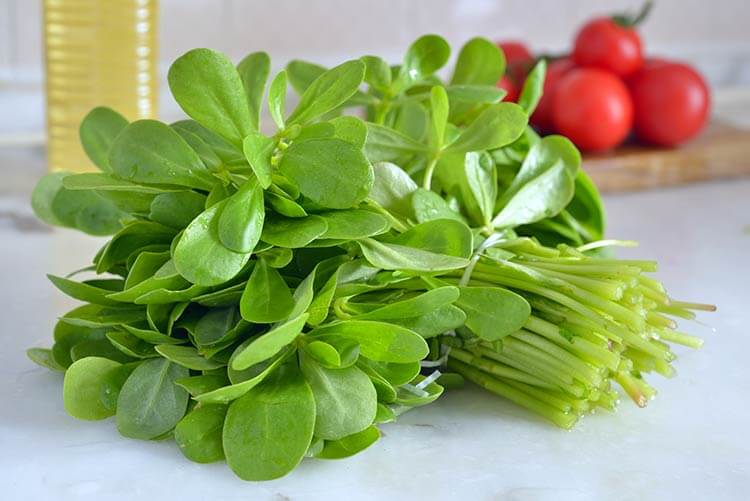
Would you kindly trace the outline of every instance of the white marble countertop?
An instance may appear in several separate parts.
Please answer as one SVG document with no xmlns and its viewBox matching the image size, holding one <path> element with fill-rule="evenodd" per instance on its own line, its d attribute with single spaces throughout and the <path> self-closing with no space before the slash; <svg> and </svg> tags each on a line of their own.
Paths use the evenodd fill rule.
<svg viewBox="0 0 750 501">
<path fill-rule="evenodd" d="M 750 178 L 642 193 L 607 196 L 611 236 L 640 240 L 643 245 L 624 254 L 658 259 L 661 265 L 658 275 L 678 298 L 717 303 L 720 311 L 700 318 L 715 328 L 686 323 L 683 330 L 705 337 L 705 348 L 695 352 L 679 348 L 676 379 L 650 378 L 661 392 L 645 411 L 624 400 L 616 414 L 602 413 L 585 418 L 572 432 L 562 431 L 507 402 L 471 387 L 447 394 L 436 403 L 403 416 L 398 423 L 385 425 L 383 439 L 359 456 L 341 461 L 307 460 L 285 479 L 255 484 L 239 481 L 224 464 L 198 465 L 185 460 L 173 442 L 142 442 L 119 437 L 112 420 L 85 423 L 66 415 L 61 398 L 62 377 L 32 365 L 23 352 L 29 346 L 50 346 L 54 319 L 71 305 L 46 281 L 45 272 L 62 273 L 86 264 L 100 242 L 68 231 L 52 231 L 34 220 L 27 203 L 32 176 L 11 175 L 27 163 L 39 166 L 41 152 L 23 150 L 0 155 L 0 169 L 5 183 L 0 187 L 0 344 L 0 496 L 3 500 L 52 499 L 160 499 L 269 499 L 276 500 L 329 499 L 432 499 L 583 500 L 746 499 L 750 475 L 750 362 L 750 335 L 747 328 L 750 305 Z"/>
</svg>

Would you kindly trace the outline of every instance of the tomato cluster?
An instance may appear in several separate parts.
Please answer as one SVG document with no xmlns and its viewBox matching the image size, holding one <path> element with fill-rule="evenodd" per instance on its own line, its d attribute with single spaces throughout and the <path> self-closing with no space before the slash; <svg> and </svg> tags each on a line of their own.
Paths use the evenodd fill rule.
<svg viewBox="0 0 750 501">
<path fill-rule="evenodd" d="M 543 95 L 531 119 L 532 125 L 543 133 L 555 132 L 565 135 L 584 151 L 605 151 L 619 146 L 632 134 L 639 142 L 670 147 L 683 143 L 696 135 L 703 127 L 709 114 L 710 98 L 708 87 L 699 73 L 688 65 L 663 59 L 644 59 L 641 39 L 635 28 L 646 16 L 648 5 L 634 18 L 623 15 L 591 19 L 578 31 L 571 54 L 549 59 Z M 497 85 L 507 90 L 506 101 L 516 101 L 526 75 L 537 59 L 523 42 L 512 40 L 497 43 L 505 53 L 508 72 Z"/>
</svg>

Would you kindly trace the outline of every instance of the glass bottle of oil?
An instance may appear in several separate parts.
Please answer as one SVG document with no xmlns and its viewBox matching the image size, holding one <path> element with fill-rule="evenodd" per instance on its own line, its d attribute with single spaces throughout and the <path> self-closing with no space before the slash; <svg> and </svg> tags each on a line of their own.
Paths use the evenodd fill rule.
<svg viewBox="0 0 750 501">
<path fill-rule="evenodd" d="M 109 106 L 131 120 L 156 116 L 157 102 L 157 30 L 158 0 L 44 0 L 44 27 L 46 55 L 48 161 L 50 170 L 85 171 L 95 169 L 81 147 L 78 130 L 82 118 L 95 106 Z"/>
</svg>

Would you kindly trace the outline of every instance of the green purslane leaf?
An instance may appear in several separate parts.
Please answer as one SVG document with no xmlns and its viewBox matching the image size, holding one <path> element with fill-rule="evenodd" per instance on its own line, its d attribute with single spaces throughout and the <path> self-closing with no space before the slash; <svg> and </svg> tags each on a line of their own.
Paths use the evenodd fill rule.
<svg viewBox="0 0 750 501">
<path fill-rule="evenodd" d="M 575 180 L 581 161 L 580 154 L 569 140 L 561 136 L 546 136 L 531 148 L 518 173 L 509 187 L 498 200 L 497 204 L 502 208 L 491 223 L 498 228 L 511 227 L 530 223 L 555 215 L 569 203 L 575 190 Z"/>
<path fill-rule="evenodd" d="M 390 66 L 382 59 L 376 56 L 364 56 L 359 59 L 365 64 L 365 70 L 364 81 L 372 87 L 380 92 L 384 93 L 388 92 L 391 86 L 392 75 Z"/>
<path fill-rule="evenodd" d="M 326 230 L 321 234 L 321 238 L 348 240 L 353 240 L 380 234 L 388 230 L 390 225 L 388 219 L 377 213 L 366 210 L 358 209 L 331 211 L 322 213 L 318 216 L 326 223 Z"/>
<path fill-rule="evenodd" d="M 349 116 L 342 116 L 331 119 L 329 122 L 333 127 L 333 131 L 334 137 L 345 141 L 353 145 L 358 149 L 362 149 L 366 143 L 368 131 L 366 124 L 357 117 Z"/>
<path fill-rule="evenodd" d="M 216 151 L 200 136 L 187 128 L 175 124 L 169 126 L 182 137 L 183 140 L 196 152 L 207 169 L 212 172 L 219 172 L 224 168 L 222 159 Z"/>
<path fill-rule="evenodd" d="M 221 362 L 208 359 L 200 355 L 196 348 L 189 346 L 178 346 L 171 344 L 162 344 L 155 347 L 156 352 L 166 359 L 180 366 L 193 370 L 208 371 L 222 367 L 227 365 Z"/>
<path fill-rule="evenodd" d="M 312 341 L 305 344 L 303 347 L 305 353 L 318 363 L 327 368 L 339 368 L 341 365 L 341 358 L 338 351 L 331 345 L 323 341 Z"/>
<path fill-rule="evenodd" d="M 468 259 L 454 256 L 436 253 L 409 246 L 381 242 L 369 238 L 357 241 L 366 259 L 374 266 L 387 270 L 409 270 L 421 272 L 433 272 L 465 268 L 469 263 Z"/>
<path fill-rule="evenodd" d="M 162 193 L 155 196 L 150 205 L 149 219 L 162 225 L 180 229 L 184 228 L 204 210 L 206 203 L 206 197 L 194 191 L 182 191 L 178 192 L 172 192 Z"/>
<path fill-rule="evenodd" d="M 439 86 L 435 86 L 431 90 L 430 100 L 432 113 L 431 114 L 431 142 L 435 150 L 440 150 L 443 145 L 445 137 L 445 132 L 448 121 L 449 106 L 448 95 L 443 87 Z"/>
<path fill-rule="evenodd" d="M 182 120 L 172 124 L 171 127 L 177 129 L 186 131 L 197 137 L 214 152 L 215 155 L 225 164 L 234 164 L 243 159 L 242 150 L 225 139 L 193 120 Z"/>
<path fill-rule="evenodd" d="M 504 55 L 497 45 L 486 39 L 477 37 L 470 40 L 464 45 L 459 53 L 451 81 L 451 85 L 488 85 L 495 86 L 505 72 L 505 59 Z"/>
<path fill-rule="evenodd" d="M 482 217 L 482 221 L 485 225 L 489 225 L 493 215 L 494 207 L 497 196 L 497 179 L 496 172 L 493 165 L 487 167 L 481 162 L 482 156 L 475 152 L 470 152 L 465 155 L 464 167 L 467 185 Z"/>
<path fill-rule="evenodd" d="M 315 400 L 309 384 L 297 369 L 287 366 L 277 377 L 258 386 L 230 405 L 227 413 L 223 431 L 223 445 L 228 465 L 243 480 L 269 480 L 283 476 L 294 468 L 302 459 L 312 439 L 316 420 Z"/>
<path fill-rule="evenodd" d="M 492 149 L 499 148 L 515 141 L 524 131 L 528 121 L 528 117 L 520 107 L 512 103 L 498 103 L 487 108 L 465 129 L 458 136 L 454 141 L 447 146 L 446 152 L 453 153 L 459 153 Z"/>
<path fill-rule="evenodd" d="M 52 350 L 44 348 L 29 348 L 26 352 L 28 358 L 33 362 L 39 366 L 57 372 L 65 372 L 66 368 L 59 363 L 55 358 Z"/>
<path fill-rule="evenodd" d="M 110 108 L 104 107 L 96 107 L 87 114 L 82 121 L 79 130 L 79 134 L 82 146 L 87 155 L 96 166 L 104 172 L 110 172 L 109 159 L 109 151 L 117 135 L 128 125 L 128 121 L 121 115 Z"/>
<path fill-rule="evenodd" d="M 227 406 L 219 404 L 202 404 L 191 411 L 175 426 L 174 437 L 182 453 L 190 460 L 199 463 L 209 463 L 223 460 L 224 456 L 222 439 L 224 423 L 227 412 Z"/>
<path fill-rule="evenodd" d="M 238 379 L 230 385 L 221 387 L 195 396 L 195 400 L 202 403 L 220 403 L 225 404 L 237 399 L 248 393 L 252 389 L 262 382 L 270 375 L 274 373 L 286 359 L 289 354 L 289 351 L 284 351 L 272 360 L 260 364 L 242 372 L 244 378 Z"/>
<path fill-rule="evenodd" d="M 302 357 L 301 369 L 312 390 L 315 404 L 315 436 L 329 440 L 338 440 L 363 430 L 373 423 L 377 407 L 377 398 L 374 386 L 366 374 L 354 366 L 338 369 L 325 368 L 307 357 Z"/>
<path fill-rule="evenodd" d="M 289 79 L 289 83 L 298 94 L 302 95 L 311 84 L 321 75 L 327 70 L 324 67 L 310 62 L 299 60 L 293 60 L 288 63 L 286 69 Z"/>
<path fill-rule="evenodd" d="M 408 174 L 395 164 L 385 162 L 375 163 L 373 170 L 374 172 L 374 182 L 368 196 L 379 205 L 390 212 L 399 216 L 407 218 L 412 215 L 412 210 L 410 202 L 411 195 L 419 188 L 415 182 Z"/>
<path fill-rule="evenodd" d="M 265 86 L 270 70 L 270 57 L 264 52 L 256 52 L 248 55 L 238 64 L 237 69 L 243 84 L 250 112 L 250 118 L 252 129 L 256 131 L 260 129 L 260 125 L 261 105 L 263 101 Z"/>
<path fill-rule="evenodd" d="M 111 235 L 117 232 L 122 226 L 122 221 L 129 216 L 117 208 L 115 204 L 92 191 L 81 192 L 67 189 L 63 186 L 63 180 L 70 174 L 65 172 L 53 172 L 42 177 L 33 190 L 31 204 L 36 216 L 47 224 L 74 228 L 92 235 Z"/>
<path fill-rule="evenodd" d="M 446 41 L 441 37 L 436 35 L 424 35 L 418 39 L 410 46 L 405 55 L 403 63 L 400 68 L 399 79 L 407 86 L 420 81 L 431 75 L 446 64 L 450 56 L 450 47 Z"/>
<path fill-rule="evenodd" d="M 418 223 L 422 223 L 438 219 L 454 219 L 459 221 L 463 221 L 461 215 L 451 208 L 445 200 L 441 196 L 434 192 L 423 188 L 418 188 L 413 193 L 410 198 L 411 205 L 414 216 Z"/>
<path fill-rule="evenodd" d="M 499 103 L 507 93 L 504 89 L 498 88 L 493 85 L 465 85 L 452 85 L 446 88 L 449 100 L 451 103 L 451 108 L 464 104 L 492 104 Z"/>
<path fill-rule="evenodd" d="M 263 228 L 261 237 L 263 241 L 278 247 L 291 248 L 301 248 L 306 246 L 315 239 L 324 236 L 328 228 L 325 218 L 315 215 L 295 218 L 279 217 L 279 216 L 267 219 Z"/>
<path fill-rule="evenodd" d="M 389 362 L 411 362 L 423 358 L 428 351 L 426 343 L 420 336 L 405 328 L 384 322 L 365 320 L 348 320 L 319 327 L 310 332 L 310 336 L 319 337 L 326 342 L 329 336 L 335 336 L 348 339 L 359 343 L 362 355 L 373 360 Z"/>
<path fill-rule="evenodd" d="M 496 341 L 520 329 L 528 319 L 530 312 L 530 307 L 527 301 L 517 294 L 501 288 L 479 287 L 460 287 L 460 299 L 456 303 L 467 315 L 466 326 L 481 338 L 490 341 Z"/>
<path fill-rule="evenodd" d="M 208 49 L 193 49 L 176 60 L 169 69 L 168 78 L 170 89 L 176 101 L 188 115 L 207 128 L 221 136 L 236 146 L 240 146 L 245 136 L 256 130 L 240 74 L 228 58 L 222 54 Z"/>
<path fill-rule="evenodd" d="M 138 183 L 157 185 L 161 184 L 183 186 L 190 188 L 210 189 L 215 180 L 193 149 L 169 126 L 154 120 L 140 120 L 130 124 L 121 131 L 110 148 L 109 163 L 113 174 L 122 179 Z"/>
<path fill-rule="evenodd" d="M 106 306 L 117 306 L 121 303 L 106 297 L 114 291 L 109 289 L 98 287 L 90 283 L 73 281 L 69 279 L 48 274 L 47 276 L 52 283 L 61 291 L 67 295 L 75 299 L 86 302 Z"/>
<path fill-rule="evenodd" d="M 265 136 L 259 133 L 251 133 L 245 137 L 243 144 L 243 149 L 245 156 L 261 186 L 264 189 L 268 189 L 272 182 L 272 172 L 271 157 L 276 146 L 276 142 L 273 138 Z"/>
<path fill-rule="evenodd" d="M 338 209 L 350 208 L 362 201 L 368 194 L 373 181 L 372 167 L 361 151 L 351 144 L 340 139 L 333 138 L 329 139 L 315 139 L 293 143 L 284 153 L 280 166 L 280 171 L 298 186 L 302 194 L 323 207 Z"/>
<path fill-rule="evenodd" d="M 269 111 L 275 123 L 279 129 L 283 129 L 285 125 L 285 121 L 284 117 L 286 113 L 287 73 L 283 70 L 274 77 L 269 89 L 268 102 Z"/>
<path fill-rule="evenodd" d="M 189 376 L 188 369 L 159 358 L 145 361 L 133 371 L 123 385 L 118 397 L 116 415 L 118 432 L 127 437 L 147 440 L 155 438 L 171 430 L 185 414 L 188 398 L 187 392 L 175 384 L 176 379 Z"/>
<path fill-rule="evenodd" d="M 240 310 L 243 318 L 249 322 L 258 323 L 273 323 L 285 319 L 293 309 L 294 304 L 291 292 L 278 271 L 268 265 L 265 260 L 259 260 L 256 264 L 244 290 L 240 303 Z"/>
<path fill-rule="evenodd" d="M 219 240 L 228 249 L 235 252 L 244 254 L 251 253 L 260 239 L 265 217 L 265 210 L 263 196 L 263 189 L 255 179 L 251 178 L 242 185 L 237 192 L 228 198 L 219 216 L 218 227 Z"/>
<path fill-rule="evenodd" d="M 297 106 L 288 119 L 288 124 L 303 124 L 311 121 L 319 117 L 345 103 L 358 89 L 364 78 L 365 64 L 358 60 L 352 60 L 326 71 L 316 78 L 304 91 Z"/>
<path fill-rule="evenodd" d="M 235 370 L 241 371 L 266 360 L 276 355 L 285 347 L 294 341 L 299 335 L 308 317 L 308 314 L 302 314 L 277 326 L 256 338 L 251 339 L 249 343 L 240 345 L 233 355 L 231 362 L 231 367 Z"/>
<path fill-rule="evenodd" d="M 428 148 L 423 144 L 396 130 L 368 122 L 367 127 L 368 131 L 365 149 L 367 157 L 373 164 L 380 162 L 392 162 L 419 153 L 424 153 Z"/>
<path fill-rule="evenodd" d="M 66 410 L 70 415 L 79 419 L 92 420 L 100 420 L 114 415 L 119 392 L 128 374 L 123 369 L 122 364 L 105 358 L 93 357 L 86 357 L 76 361 L 66 370 L 63 388 L 63 398 Z"/>
<path fill-rule="evenodd" d="M 546 59 L 541 59 L 528 74 L 525 81 L 518 99 L 518 103 L 529 116 L 534 112 L 542 96 L 546 72 Z"/>
<path fill-rule="evenodd" d="M 446 286 L 427 291 L 413 298 L 391 303 L 375 310 L 356 316 L 361 320 L 394 320 L 424 315 L 441 307 L 452 303 L 458 299 L 459 295 L 459 291 L 457 287 Z"/>
<path fill-rule="evenodd" d="M 473 236 L 471 230 L 466 224 L 453 219 L 433 220 L 416 225 L 394 238 L 391 242 L 404 246 L 416 248 L 433 253 L 461 258 L 470 258 L 473 247 Z"/>
<path fill-rule="evenodd" d="M 227 281 L 236 276 L 250 259 L 251 254 L 234 252 L 223 245 L 219 236 L 219 222 L 222 211 L 226 206 L 226 202 L 222 201 L 205 210 L 187 226 L 180 237 L 174 251 L 174 263 L 178 272 L 186 279 L 197 285 L 211 286 L 220 284 Z"/>
</svg>

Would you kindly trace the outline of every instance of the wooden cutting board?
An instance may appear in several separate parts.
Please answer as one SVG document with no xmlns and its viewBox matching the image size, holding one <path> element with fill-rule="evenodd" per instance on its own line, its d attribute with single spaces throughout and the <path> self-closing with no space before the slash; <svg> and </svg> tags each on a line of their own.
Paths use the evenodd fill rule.
<svg viewBox="0 0 750 501">
<path fill-rule="evenodd" d="M 636 145 L 626 145 L 608 154 L 584 156 L 583 166 L 601 191 L 606 192 L 641 190 L 707 180 L 750 175 L 750 130 L 740 128 L 720 122 L 712 122 L 698 137 L 686 144 L 676 148 L 661 148 Z"/>
</svg>

